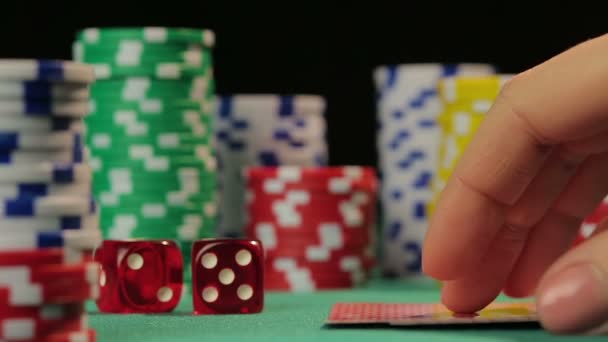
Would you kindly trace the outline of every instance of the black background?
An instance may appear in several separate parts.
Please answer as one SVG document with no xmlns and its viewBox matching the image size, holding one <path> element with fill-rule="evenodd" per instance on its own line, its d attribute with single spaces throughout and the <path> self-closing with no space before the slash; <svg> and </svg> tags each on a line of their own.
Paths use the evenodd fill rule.
<svg viewBox="0 0 608 342">
<path fill-rule="evenodd" d="M 371 74 L 374 67 L 383 64 L 414 62 L 484 62 L 496 64 L 502 72 L 511 73 L 520 72 L 582 41 L 603 34 L 608 26 L 606 12 L 600 1 L 586 3 L 528 2 L 523 5 L 511 2 L 481 1 L 474 5 L 464 2 L 362 1 L 285 1 L 281 2 L 249 1 L 144 1 L 43 1 L 30 2 L 5 1 L 1 6 L 3 13 L 0 22 L 0 57 L 71 59 L 71 43 L 77 30 L 92 26 L 174 26 L 208 28 L 216 32 L 215 71 L 218 93 L 310 93 L 324 95 L 328 102 L 329 145 L 331 164 L 376 164 L 374 90 Z"/>
</svg>

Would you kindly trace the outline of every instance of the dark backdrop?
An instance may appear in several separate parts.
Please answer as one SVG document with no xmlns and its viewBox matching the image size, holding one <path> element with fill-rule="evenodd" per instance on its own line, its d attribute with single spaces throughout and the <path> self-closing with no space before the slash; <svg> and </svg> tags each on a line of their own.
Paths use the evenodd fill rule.
<svg viewBox="0 0 608 342">
<path fill-rule="evenodd" d="M 353 4 L 348 1 L 283 1 L 279 3 L 262 1 L 169 1 L 155 0 L 133 1 L 53 1 L 43 0 L 17 3 L 7 0 L 2 5 L 2 18 L 0 22 L 0 57 L 55 58 L 71 58 L 71 44 L 76 30 L 91 26 L 177 26 L 210 28 L 216 32 L 215 69 L 218 93 L 311 93 L 324 95 L 328 102 L 328 114 L 330 157 L 332 164 L 353 164 L 376 165 L 374 91 L 371 75 L 374 66 L 387 63 L 422 62 L 490 62 L 509 73 L 522 71 L 581 41 L 607 32 L 608 22 L 600 0 L 592 4 L 572 3 L 567 6 L 553 2 L 545 4 L 530 0 L 523 6 L 512 2 L 480 1 L 476 6 L 461 2 L 366 1 Z"/>
</svg>

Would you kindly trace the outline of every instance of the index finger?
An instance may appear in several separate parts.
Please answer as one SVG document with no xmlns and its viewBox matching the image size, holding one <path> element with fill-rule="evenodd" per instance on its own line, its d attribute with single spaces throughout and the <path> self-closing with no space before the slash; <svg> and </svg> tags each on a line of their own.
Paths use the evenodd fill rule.
<svg viewBox="0 0 608 342">
<path fill-rule="evenodd" d="M 535 176 L 555 146 L 596 135 L 608 127 L 608 71 L 605 57 L 608 52 L 608 34 L 581 44 L 515 77 L 505 85 L 455 169 L 435 208 L 423 249 L 423 266 L 425 273 L 438 279 L 451 280 L 470 272 L 478 265 L 496 235 L 505 222 L 506 209 L 517 201 Z"/>
</svg>

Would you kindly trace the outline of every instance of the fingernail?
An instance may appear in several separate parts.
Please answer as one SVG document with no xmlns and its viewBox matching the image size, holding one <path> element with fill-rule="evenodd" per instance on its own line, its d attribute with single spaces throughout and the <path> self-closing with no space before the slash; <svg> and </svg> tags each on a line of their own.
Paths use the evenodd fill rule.
<svg viewBox="0 0 608 342">
<path fill-rule="evenodd" d="M 604 292 L 608 289 L 605 278 L 599 269 L 590 264 L 577 264 L 569 267 L 541 282 L 538 291 L 538 299 L 537 304 L 539 317 L 543 325 L 550 331 L 567 334 L 588 332 L 605 322 L 608 315 L 608 295 Z"/>
</svg>

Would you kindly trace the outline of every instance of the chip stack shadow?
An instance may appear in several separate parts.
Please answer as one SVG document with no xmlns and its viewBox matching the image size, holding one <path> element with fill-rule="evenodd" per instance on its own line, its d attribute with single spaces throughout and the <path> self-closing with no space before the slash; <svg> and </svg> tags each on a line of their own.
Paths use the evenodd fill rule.
<svg viewBox="0 0 608 342">
<path fill-rule="evenodd" d="M 94 170 L 94 193 L 101 206 L 101 227 L 106 238 L 116 239 L 133 238 L 164 238 L 176 240 L 180 244 L 186 264 L 190 259 L 191 241 L 215 235 L 217 205 L 216 172 L 217 166 L 213 130 L 214 86 L 212 52 L 215 38 L 212 31 L 201 29 L 150 27 L 137 28 L 88 28 L 79 32 L 73 46 L 75 59 L 94 66 L 97 83 L 91 88 L 92 112 L 86 121 L 88 130 L 87 145 Z M 183 281 L 189 285 L 191 275 L 187 272 Z"/>
<path fill-rule="evenodd" d="M 88 113 L 89 88 L 94 79 L 93 69 L 89 66 L 68 61 L 38 60 L 0 60 L 0 326 L 0 341 L 95 341 L 95 331 L 89 327 L 85 304 L 88 300 L 97 298 L 99 294 L 100 266 L 93 261 L 92 253 L 101 242 L 97 208 L 91 192 L 92 169 L 83 154 L 82 137 L 86 134 L 83 119 Z"/>
</svg>

